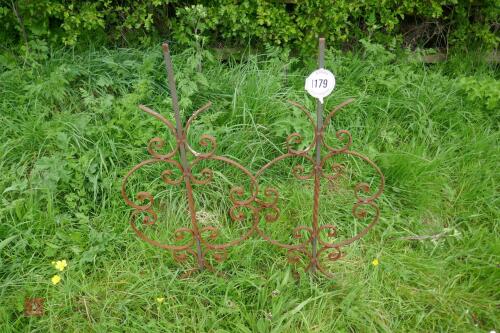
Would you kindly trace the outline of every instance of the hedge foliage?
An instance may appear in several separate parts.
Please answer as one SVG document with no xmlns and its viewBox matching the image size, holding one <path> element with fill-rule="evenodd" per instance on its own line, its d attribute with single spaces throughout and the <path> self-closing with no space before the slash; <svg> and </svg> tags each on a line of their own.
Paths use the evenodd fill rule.
<svg viewBox="0 0 500 333">
<path fill-rule="evenodd" d="M 386 45 L 393 42 L 436 47 L 453 46 L 465 47 L 472 41 L 491 48 L 496 48 L 500 39 L 497 32 L 500 7 L 497 0 L 334 0 L 214 0 L 210 1 L 154 0 L 137 1 L 127 0 L 83 0 L 79 1 L 57 0 L 0 0 L 0 19 L 4 28 L 0 31 L 0 38 L 29 51 L 44 51 L 48 46 L 61 45 L 74 45 L 84 38 L 99 39 L 108 43 L 148 42 L 156 38 L 169 39 L 185 44 L 200 43 L 246 44 L 250 41 L 258 45 L 288 46 L 292 49 L 306 50 L 320 34 L 340 46 L 351 45 L 361 38 L 367 38 Z"/>
</svg>

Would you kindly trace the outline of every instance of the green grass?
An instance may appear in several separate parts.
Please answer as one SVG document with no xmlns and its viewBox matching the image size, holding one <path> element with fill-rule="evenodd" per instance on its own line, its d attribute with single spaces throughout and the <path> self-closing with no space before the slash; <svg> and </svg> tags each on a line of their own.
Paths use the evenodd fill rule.
<svg viewBox="0 0 500 333">
<path fill-rule="evenodd" d="M 461 57 L 430 67 L 410 61 L 405 54 L 394 55 L 367 43 L 365 51 L 356 54 L 328 53 L 326 66 L 337 75 L 337 88 L 325 104 L 327 109 L 352 96 L 356 101 L 338 114 L 328 132 L 328 142 L 335 145 L 334 129 L 348 128 L 353 136 L 353 149 L 368 156 L 378 164 L 386 176 L 386 189 L 379 201 L 381 221 L 365 238 L 345 248 L 346 257 L 328 266 L 335 277 L 331 280 L 302 274 L 295 280 L 284 251 L 255 236 L 230 250 L 227 260 L 216 266 L 225 276 L 205 272 L 181 280 L 185 267 L 174 262 L 170 253 L 141 242 L 128 225 L 130 210 L 120 197 L 121 178 L 132 166 L 148 157 L 145 147 L 150 138 L 160 135 L 172 143 L 160 123 L 135 107 L 143 102 L 173 120 L 160 49 L 98 49 L 78 54 L 60 50 L 41 65 L 5 64 L 0 75 L 0 194 L 0 332 L 134 332 L 153 331 L 186 332 L 487 332 L 500 329 L 498 175 L 499 156 L 498 141 L 498 69 Z M 313 60 L 304 65 L 275 53 L 247 57 L 241 62 L 206 62 L 202 75 L 196 73 L 189 52 L 173 51 L 184 118 L 209 100 L 215 105 L 192 126 L 191 143 L 204 132 L 217 136 L 217 153 L 233 158 L 255 172 L 268 161 L 284 152 L 286 135 L 298 130 L 311 140 L 312 131 L 304 116 L 289 106 L 285 99 L 292 98 L 314 109 L 314 102 L 303 90 L 303 79 L 314 67 Z M 311 182 L 294 180 L 288 171 L 293 162 L 286 161 L 267 171 L 264 181 L 280 189 L 282 216 L 265 230 L 282 241 L 293 242 L 291 231 L 295 225 L 311 223 Z M 248 185 L 242 174 L 227 166 L 212 162 L 215 173 L 212 184 L 195 187 L 197 205 L 208 215 L 207 224 L 219 226 L 226 240 L 242 234 L 246 227 L 230 227 L 228 191 L 232 185 Z M 159 182 L 159 168 L 149 168 L 132 180 L 129 195 L 148 188 L 156 195 L 161 225 L 153 235 L 168 242 L 175 228 L 189 223 L 182 187 L 168 187 Z M 321 223 L 337 223 L 347 234 L 359 226 L 350 215 L 353 182 L 367 179 L 352 177 L 322 189 Z M 44 317 L 23 317 L 24 297 L 45 297 Z M 69 264 L 57 286 L 49 281 L 56 272 L 50 262 L 66 258 Z M 435 240 L 405 240 L 409 236 L 441 234 L 445 236 Z M 351 171 L 366 171 L 354 163 Z M 381 262 L 376 268 L 371 263 L 375 257 Z M 163 304 L 156 303 L 157 296 L 166 298 Z"/>
</svg>

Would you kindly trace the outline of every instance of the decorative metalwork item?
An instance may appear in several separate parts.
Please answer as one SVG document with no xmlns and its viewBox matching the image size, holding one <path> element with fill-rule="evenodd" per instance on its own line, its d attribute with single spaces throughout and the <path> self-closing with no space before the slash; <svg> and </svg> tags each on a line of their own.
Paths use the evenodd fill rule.
<svg viewBox="0 0 500 333">
<path fill-rule="evenodd" d="M 380 169 L 368 158 L 351 150 L 352 137 L 348 130 L 336 130 L 336 136 L 344 145 L 340 148 L 332 148 L 325 140 L 326 129 L 335 115 L 340 109 L 353 101 L 349 99 L 337 106 L 323 119 L 323 100 L 317 102 L 316 113 L 316 122 L 305 106 L 293 101 L 288 101 L 295 107 L 303 111 L 314 129 L 314 136 L 311 144 L 304 149 L 293 149 L 293 145 L 302 142 L 303 138 L 299 133 L 291 133 L 286 140 L 287 152 L 275 158 L 261 168 L 254 174 L 239 163 L 229 158 L 216 154 L 216 138 L 206 134 L 200 136 L 200 145 L 207 148 L 209 152 L 197 152 L 187 140 L 187 133 L 195 118 L 210 107 L 210 102 L 192 114 L 184 126 L 182 125 L 173 69 L 168 44 L 162 44 L 175 120 L 175 126 L 167 118 L 143 105 L 138 106 L 144 111 L 161 121 L 175 138 L 176 144 L 172 151 L 163 154 L 157 151 L 165 145 L 164 139 L 157 137 L 150 139 L 147 149 L 152 158 L 141 162 L 132 168 L 126 175 L 123 181 L 121 193 L 125 201 L 133 210 L 130 220 L 131 227 L 141 239 L 155 246 L 172 251 L 174 259 L 185 262 L 190 256 L 196 259 L 197 267 L 186 273 L 207 269 L 214 272 L 214 268 L 207 259 L 210 255 L 215 261 L 223 261 L 227 256 L 227 249 L 238 244 L 256 234 L 271 243 L 288 251 L 288 260 L 293 263 L 301 262 L 301 257 L 307 259 L 305 270 L 313 273 L 320 272 L 332 276 L 319 259 L 325 256 L 327 260 L 334 261 L 342 257 L 341 248 L 361 238 L 378 222 L 380 213 L 375 201 L 382 193 L 384 186 L 384 177 Z M 352 208 L 352 213 L 355 219 L 366 219 L 368 207 L 373 210 L 373 216 L 369 224 L 352 237 L 339 241 L 330 242 L 324 239 L 336 237 L 338 232 L 337 227 L 332 224 L 319 225 L 321 179 L 334 180 L 340 176 L 344 165 L 334 162 L 332 166 L 333 175 L 324 171 L 327 162 L 338 156 L 347 156 L 357 158 L 366 163 L 378 173 L 379 181 L 376 191 L 371 190 L 370 184 L 362 182 L 354 186 L 355 201 Z M 276 222 L 280 216 L 278 205 L 280 198 L 279 192 L 275 187 L 267 186 L 263 189 L 259 182 L 265 172 L 275 164 L 287 158 L 298 158 L 309 161 L 313 169 L 308 173 L 302 164 L 295 165 L 292 170 L 294 177 L 300 180 L 314 180 L 312 221 L 311 225 L 301 225 L 294 228 L 292 236 L 301 243 L 287 244 L 274 239 L 264 231 L 260 224 Z M 163 162 L 168 168 L 162 172 L 161 177 L 164 183 L 174 186 L 184 184 L 191 223 L 190 227 L 177 228 L 174 233 L 177 244 L 164 244 L 150 238 L 140 230 L 137 224 L 142 222 L 142 227 L 154 226 L 159 218 L 153 207 L 154 197 L 149 191 L 139 192 L 136 197 L 140 204 L 135 203 L 128 197 L 126 189 L 129 177 L 144 166 Z M 201 226 L 198 220 L 197 209 L 193 194 L 193 185 L 205 185 L 211 182 L 214 172 L 209 168 L 203 168 L 197 176 L 192 170 L 202 162 L 208 160 L 222 162 L 238 169 L 248 177 L 249 191 L 242 186 L 234 186 L 228 194 L 232 205 L 228 213 L 233 222 L 251 220 L 251 225 L 239 238 L 223 243 L 214 242 L 219 237 L 220 231 L 216 226 Z M 319 69 L 324 67 L 325 41 L 322 37 L 319 41 Z M 181 174 L 181 178 L 175 178 L 173 170 L 177 170 Z M 322 157 L 322 149 L 326 151 Z"/>
</svg>

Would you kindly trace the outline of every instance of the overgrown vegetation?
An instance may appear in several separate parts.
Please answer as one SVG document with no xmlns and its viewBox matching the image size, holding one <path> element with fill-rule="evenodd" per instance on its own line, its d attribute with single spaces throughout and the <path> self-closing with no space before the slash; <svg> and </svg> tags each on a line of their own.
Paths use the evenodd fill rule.
<svg viewBox="0 0 500 333">
<path fill-rule="evenodd" d="M 167 39 L 186 44 L 192 43 L 195 39 L 207 39 L 213 45 L 246 45 L 250 42 L 256 45 L 283 46 L 306 53 L 320 35 L 339 46 L 350 47 L 362 38 L 367 38 L 385 45 L 400 44 L 411 46 L 446 48 L 454 46 L 461 50 L 472 44 L 490 49 L 498 47 L 499 9 L 496 0 L 462 0 L 446 1 L 440 0 L 418 1 L 353 1 L 345 0 L 332 2 L 327 0 L 287 1 L 240 0 L 195 1 L 179 0 L 118 1 L 101 0 L 91 1 L 41 0 L 37 1 L 17 0 L 0 2 L 0 18 L 3 28 L 0 34 L 1 39 L 21 47 L 23 54 L 45 55 L 49 46 L 74 45 L 81 40 L 100 40 L 104 42 L 118 42 L 121 46 L 128 45 L 132 42 L 150 44 L 152 40 Z"/>
<path fill-rule="evenodd" d="M 336 118 L 333 127 L 350 129 L 354 140 L 353 148 L 375 160 L 387 177 L 386 191 L 381 200 L 382 218 L 380 224 L 358 243 L 345 249 L 346 257 L 330 266 L 336 278 L 314 280 L 303 274 L 298 282 L 292 276 L 283 252 L 255 237 L 230 251 L 227 261 L 217 267 L 229 274 L 223 278 L 208 272 L 180 280 L 182 270 L 167 253 L 137 240 L 127 222 L 129 213 L 120 196 L 121 177 L 136 163 L 147 157 L 145 146 L 149 139 L 166 130 L 136 107 L 140 102 L 149 105 L 172 119 L 160 49 L 91 49 L 81 53 L 62 51 L 50 54 L 50 60 L 28 65 L 11 63 L 0 72 L 0 194 L 0 326 L 2 332 L 36 331 L 57 332 L 169 331 L 174 332 L 378 332 L 438 331 L 483 332 L 500 328 L 499 293 L 498 167 L 499 163 L 498 69 L 461 57 L 430 68 L 365 41 L 362 53 L 328 52 L 326 67 L 337 75 L 337 88 L 327 102 L 327 109 L 351 96 L 357 100 Z M 293 98 L 313 108 L 314 103 L 303 91 L 303 78 L 315 67 L 313 59 L 305 67 L 277 51 L 247 56 L 240 62 L 205 59 L 200 73 L 195 48 L 182 52 L 174 47 L 174 59 L 184 119 L 195 109 L 211 99 L 215 106 L 192 126 L 192 140 L 207 132 L 217 136 L 219 153 L 234 158 L 254 171 L 283 150 L 286 135 L 296 130 L 310 137 L 311 131 L 302 114 L 292 111 L 285 99 Z M 299 181 L 284 183 L 271 174 L 293 212 L 268 230 L 293 241 L 287 228 L 293 219 L 305 224 L 310 188 Z M 213 186 L 201 187 L 197 201 L 212 223 L 227 223 L 227 184 L 239 180 L 228 167 L 223 169 L 230 178 L 215 177 Z M 156 194 L 167 200 L 161 228 L 184 223 L 187 217 L 181 189 L 162 186 Z M 45 297 L 45 315 L 39 318 L 23 316 L 24 297 Z M 346 215 L 336 204 L 336 191 L 324 192 L 333 207 L 322 212 L 323 220 L 341 223 Z M 50 262 L 66 258 L 68 265 L 56 286 L 50 281 L 55 272 Z M 158 183 L 158 172 L 141 175 L 135 189 Z M 434 235 L 431 239 L 411 240 L 407 237 Z M 285 166 L 273 172 L 284 176 Z M 371 265 L 376 257 L 380 265 Z"/>
</svg>

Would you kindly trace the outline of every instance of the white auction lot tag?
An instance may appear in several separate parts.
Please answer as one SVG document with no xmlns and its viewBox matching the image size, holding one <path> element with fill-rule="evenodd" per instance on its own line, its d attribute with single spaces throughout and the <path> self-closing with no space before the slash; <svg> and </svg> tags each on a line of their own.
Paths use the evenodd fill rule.
<svg viewBox="0 0 500 333">
<path fill-rule="evenodd" d="M 311 73 L 306 79 L 305 84 L 305 88 L 308 93 L 312 96 L 318 99 L 323 104 L 323 100 L 326 96 L 330 95 L 333 90 L 335 86 L 335 76 L 329 71 L 323 68 L 321 68 Z"/>
</svg>

